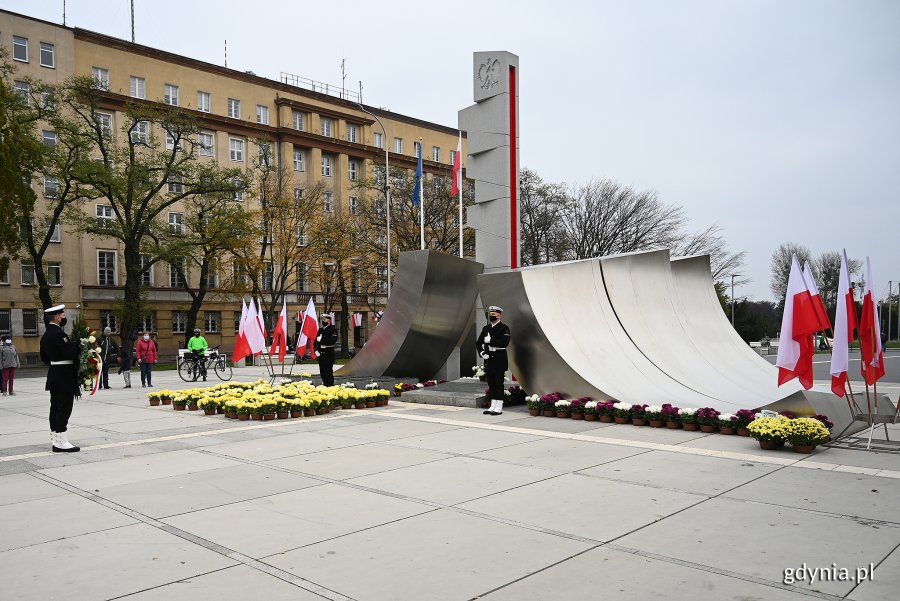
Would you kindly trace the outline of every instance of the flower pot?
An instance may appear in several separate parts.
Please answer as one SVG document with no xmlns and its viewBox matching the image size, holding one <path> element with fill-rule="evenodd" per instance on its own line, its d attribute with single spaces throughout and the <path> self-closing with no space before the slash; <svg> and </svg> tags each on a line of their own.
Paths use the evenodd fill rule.
<svg viewBox="0 0 900 601">
<path fill-rule="evenodd" d="M 366 404 L 366 408 L 373 408 L 376 406 L 375 401 L 368 401 L 364 404 Z"/>
<path fill-rule="evenodd" d="M 595 421 L 598 419 L 597 418 L 596 414 L 585 414 L 584 417 L 585 421 Z"/>
<path fill-rule="evenodd" d="M 198 405 L 195 401 L 194 403 L 189 403 L 187 409 L 191 411 L 195 411 L 199 409 Z"/>
<path fill-rule="evenodd" d="M 529 409 L 529 415 L 532 416 L 539 416 L 540 414 L 540 410 L 538 409 Z"/>
<path fill-rule="evenodd" d="M 386 406 L 387 404 L 387 399 L 380 399 L 376 401 L 376 406 Z"/>
<path fill-rule="evenodd" d="M 280 419 L 289 419 L 290 417 L 290 412 L 288 411 L 279 411 L 281 412 L 277 412 L 277 418 Z"/>
<path fill-rule="evenodd" d="M 570 417 L 574 420 L 584 420 L 585 416 L 584 413 L 572 413 Z"/>
<path fill-rule="evenodd" d="M 359 410 L 367 408 L 366 407 L 366 403 L 364 402 L 357 402 L 355 405 L 355 409 Z"/>
<path fill-rule="evenodd" d="M 265 413 L 267 414 L 262 414 L 262 420 L 265 421 L 275 420 L 277 415 L 276 413 Z"/>
<path fill-rule="evenodd" d="M 553 410 L 544 410 L 541 414 L 545 417 L 555 417 L 557 413 Z"/>
<path fill-rule="evenodd" d="M 179 405 L 173 405 L 173 409 L 176 411 L 181 411 L 185 410 L 185 405 L 177 404 Z"/>
<path fill-rule="evenodd" d="M 346 410 L 351 409 L 353 405 L 349 402 L 345 403 L 341 403 L 340 408 Z"/>
<path fill-rule="evenodd" d="M 676 421 L 667 421 L 665 426 L 669 429 L 677 429 L 680 427 L 680 423 Z"/>
<path fill-rule="evenodd" d="M 222 406 L 218 406 L 215 411 L 219 414 L 224 414 L 226 413 L 226 409 Z"/>
<path fill-rule="evenodd" d="M 237 418 L 238 418 L 239 421 L 248 421 L 250 418 L 250 414 L 238 414 Z"/>
<path fill-rule="evenodd" d="M 290 417 L 293 418 L 299 418 L 303 416 L 303 411 L 301 410 L 291 410 L 290 413 Z"/>
<path fill-rule="evenodd" d="M 683 423 L 683 429 L 686 431 L 697 431 L 698 429 L 698 425 L 694 423 Z"/>
<path fill-rule="evenodd" d="M 162 405 L 171 405 L 172 403 L 172 399 L 170 398 L 163 398 L 161 399 L 160 400 Z"/>
<path fill-rule="evenodd" d="M 597 417 L 601 423 L 611 423 L 614 421 L 613 420 L 612 416 L 606 415 L 601 415 Z"/>
<path fill-rule="evenodd" d="M 629 418 L 625 417 L 620 417 L 616 416 L 615 418 L 614 416 L 614 422 L 617 424 L 626 424 L 629 422 Z"/>
<path fill-rule="evenodd" d="M 740 436 L 749 437 L 750 435 L 749 430 L 746 428 L 738 428 L 737 431 L 737 435 Z"/>
<path fill-rule="evenodd" d="M 556 417 L 561 418 L 569 418 L 569 416 L 570 416 L 568 411 L 558 411 L 560 410 L 556 411 Z"/>
<path fill-rule="evenodd" d="M 633 418 L 632 421 L 632 425 L 635 426 L 645 426 L 647 422 L 646 421 L 645 419 L 641 418 Z"/>
<path fill-rule="evenodd" d="M 662 428 L 664 424 L 665 423 L 661 420 L 650 420 L 649 423 L 650 427 L 657 428 Z"/>
<path fill-rule="evenodd" d="M 160 400 L 158 399 L 149 399 L 149 402 L 150 406 L 157 406 L 160 404 Z"/>
<path fill-rule="evenodd" d="M 262 419 L 262 414 L 260 413 L 251 413 L 251 420 L 257 421 L 261 421 Z"/>
<path fill-rule="evenodd" d="M 394 390 L 393 392 L 393 396 L 398 397 L 402 396 L 401 395 L 401 391 L 397 390 Z"/>
<path fill-rule="evenodd" d="M 231 412 L 227 412 L 226 411 L 225 416 L 227 419 L 237 419 L 238 415 L 237 413 Z"/>
<path fill-rule="evenodd" d="M 812 453 L 816 445 L 792 445 L 793 450 L 797 453 L 808 454 Z"/>
<path fill-rule="evenodd" d="M 382 400 L 383 406 L 387 406 L 389 403 L 389 398 L 386 398 Z"/>
<path fill-rule="evenodd" d="M 719 434 L 728 435 L 732 435 L 735 433 L 735 429 L 731 427 L 721 427 L 719 431 L 721 433 Z"/>
<path fill-rule="evenodd" d="M 316 414 L 319 415 L 323 415 L 327 412 L 327 408 L 325 407 L 320 407 L 316 410 Z"/>
<path fill-rule="evenodd" d="M 774 450 L 780 448 L 784 446 L 784 440 L 759 440 L 759 445 L 761 449 L 766 450 Z"/>
<path fill-rule="evenodd" d="M 214 408 L 206 408 L 208 409 L 204 409 L 204 414 L 207 415 L 213 415 L 216 413 L 216 409 Z"/>
<path fill-rule="evenodd" d="M 712 433 L 716 432 L 716 426 L 707 424 L 701 424 L 700 427 L 700 431 L 706 433 Z"/>
</svg>

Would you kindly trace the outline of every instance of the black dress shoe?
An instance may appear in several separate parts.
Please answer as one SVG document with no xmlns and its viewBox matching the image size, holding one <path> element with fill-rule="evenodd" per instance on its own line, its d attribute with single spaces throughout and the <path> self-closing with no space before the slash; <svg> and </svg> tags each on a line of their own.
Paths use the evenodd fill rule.
<svg viewBox="0 0 900 601">
<path fill-rule="evenodd" d="M 53 445 L 52 450 L 53 452 L 64 453 L 78 452 L 80 451 L 80 447 L 74 446 L 70 448 L 66 449 L 61 448 L 54 446 Z"/>
<path fill-rule="evenodd" d="M 489 410 L 482 411 L 484 415 L 489 415 L 493 413 Z"/>
</svg>

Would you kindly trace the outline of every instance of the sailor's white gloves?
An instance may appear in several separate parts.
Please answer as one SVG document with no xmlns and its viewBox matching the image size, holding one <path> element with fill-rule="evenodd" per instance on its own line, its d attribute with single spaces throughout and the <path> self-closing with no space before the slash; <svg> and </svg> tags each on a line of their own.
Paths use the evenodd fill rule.
<svg viewBox="0 0 900 601">
<path fill-rule="evenodd" d="M 484 340 L 485 344 L 490 344 L 491 340 L 490 334 L 486 334 L 486 335 Z"/>
<path fill-rule="evenodd" d="M 489 353 L 485 352 L 482 352 L 481 355 L 481 357 L 485 359 L 489 359 L 490 357 Z"/>
</svg>

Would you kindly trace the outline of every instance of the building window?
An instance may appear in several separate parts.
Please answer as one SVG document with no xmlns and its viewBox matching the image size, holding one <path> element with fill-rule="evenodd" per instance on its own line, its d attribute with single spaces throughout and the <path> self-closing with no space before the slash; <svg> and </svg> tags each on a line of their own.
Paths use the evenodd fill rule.
<svg viewBox="0 0 900 601">
<path fill-rule="evenodd" d="M 186 287 L 186 281 L 184 272 L 186 271 L 186 262 L 183 258 L 180 266 L 182 271 L 179 271 L 178 266 L 172 263 L 169 263 L 169 286 L 172 288 L 182 288 Z"/>
<path fill-rule="evenodd" d="M 414 157 L 418 157 L 422 156 L 422 144 L 419 142 L 414 142 Z"/>
<path fill-rule="evenodd" d="M 272 161 L 272 155 L 271 144 L 266 142 L 262 142 L 258 144 L 258 164 L 261 166 L 270 166 Z"/>
<path fill-rule="evenodd" d="M 47 267 L 47 278 L 49 286 L 61 286 L 62 284 L 61 262 L 48 262 Z"/>
<path fill-rule="evenodd" d="M 333 161 L 332 157 L 328 155 L 322 154 L 322 177 L 332 177 Z"/>
<path fill-rule="evenodd" d="M 297 229 L 297 246 L 302 247 L 307 246 L 308 242 L 305 227 L 298 224 Z"/>
<path fill-rule="evenodd" d="M 332 137 L 332 120 L 327 118 L 321 118 L 321 134 L 326 137 Z"/>
<path fill-rule="evenodd" d="M 386 207 L 386 201 L 383 199 L 379 199 L 374 202 L 376 216 L 380 217 L 384 217 L 386 213 L 385 209 Z"/>
<path fill-rule="evenodd" d="M 235 190 L 233 194 L 233 200 L 238 201 L 243 201 L 245 193 L 242 180 L 240 178 L 236 178 L 231 182 L 235 186 Z"/>
<path fill-rule="evenodd" d="M 297 290 L 301 292 L 306 290 L 306 280 L 308 269 L 305 263 L 300 262 L 296 266 L 296 274 Z"/>
<path fill-rule="evenodd" d="M 92 69 L 92 77 L 96 86 L 102 90 L 109 90 L 109 70 L 107 69 L 94 66 Z"/>
<path fill-rule="evenodd" d="M 116 253 L 113 251 L 97 250 L 98 279 L 98 285 L 103 286 L 116 286 Z"/>
<path fill-rule="evenodd" d="M 45 147 L 52 148 L 56 146 L 57 139 L 56 133 L 52 131 L 48 131 L 44 130 L 42 133 L 42 140 Z"/>
<path fill-rule="evenodd" d="M 333 213 L 333 197 L 332 192 L 323 192 L 323 208 L 326 213 Z"/>
<path fill-rule="evenodd" d="M 261 105 L 257 105 L 256 110 L 256 117 L 257 123 L 262 124 L 269 125 L 269 107 Z"/>
<path fill-rule="evenodd" d="M 155 312 L 150 312 L 143 316 L 140 322 L 139 327 L 140 331 L 144 331 L 155 332 Z"/>
<path fill-rule="evenodd" d="M 305 131 L 305 118 L 304 113 L 293 109 L 292 114 L 292 118 L 293 128 L 300 131 Z"/>
<path fill-rule="evenodd" d="M 228 117 L 239 119 L 240 117 L 240 100 L 229 98 L 227 102 L 228 113 Z"/>
<path fill-rule="evenodd" d="M 403 152 L 403 139 L 395 136 L 394 141 L 394 152 L 400 154 L 404 153 Z"/>
<path fill-rule="evenodd" d="M 457 151 L 453 150 L 451 150 L 450 153 L 450 164 L 455 164 Z"/>
<path fill-rule="evenodd" d="M 47 198 L 55 198 L 58 193 L 58 182 L 56 178 L 52 176 L 45 176 L 44 181 L 44 196 Z"/>
<path fill-rule="evenodd" d="M 439 147 L 435 146 L 432 150 L 432 160 L 439 163 L 440 162 L 441 154 L 441 150 Z"/>
<path fill-rule="evenodd" d="M 0 311 L 0 336 L 11 336 L 11 309 L 4 309 Z"/>
<path fill-rule="evenodd" d="M 103 330 L 108 326 L 113 333 L 118 333 L 118 324 L 117 317 L 115 313 L 111 311 L 101 311 L 99 319 L 100 324 L 100 329 Z"/>
<path fill-rule="evenodd" d="M 9 285 L 9 270 L 8 268 L 0 272 L 0 284 L 5 285 Z"/>
<path fill-rule="evenodd" d="M 229 138 L 229 153 L 231 161 L 238 162 L 243 162 L 244 146 L 244 140 L 233 138 Z"/>
<path fill-rule="evenodd" d="M 150 256 L 145 254 L 140 254 L 141 276 L 141 285 L 146 286 L 153 286 L 153 271 Z"/>
<path fill-rule="evenodd" d="M 113 219 L 113 209 L 111 205 L 98 205 L 96 207 L 96 215 L 99 227 L 109 227 Z"/>
<path fill-rule="evenodd" d="M 34 285 L 35 281 L 35 269 L 33 264 L 23 263 L 20 264 L 21 280 L 21 286 L 29 286 Z"/>
<path fill-rule="evenodd" d="M 198 139 L 199 143 L 199 155 L 209 157 L 214 156 L 214 144 L 215 140 L 213 132 L 200 131 Z"/>
<path fill-rule="evenodd" d="M 386 293 L 387 271 L 387 267 L 382 266 L 378 266 L 376 269 L 376 293 L 381 294 Z"/>
<path fill-rule="evenodd" d="M 136 121 L 131 133 L 131 139 L 134 144 L 149 144 L 149 122 L 145 121 Z M 167 143 L 169 138 L 167 134 Z"/>
<path fill-rule="evenodd" d="M 347 126 L 347 140 L 352 143 L 357 143 L 358 139 L 358 126 L 349 124 Z"/>
<path fill-rule="evenodd" d="M 184 214 L 179 212 L 168 212 L 168 219 L 171 232 L 177 234 L 184 234 Z M 172 186 L 171 182 L 169 185 Z"/>
<path fill-rule="evenodd" d="M 262 275 L 261 288 L 264 290 L 269 291 L 273 290 L 274 286 L 274 268 L 272 263 L 266 263 Z"/>
<path fill-rule="evenodd" d="M 383 149 L 384 147 L 384 143 L 383 134 L 381 133 L 374 133 L 374 146 L 377 148 Z"/>
<path fill-rule="evenodd" d="M 354 159 L 350 159 L 348 162 L 348 172 L 349 180 L 354 181 L 358 180 L 358 174 L 359 166 L 358 161 Z"/>
<path fill-rule="evenodd" d="M 172 311 L 171 314 L 172 328 L 172 332 L 176 334 L 181 334 L 186 333 L 187 325 L 187 314 L 183 311 Z"/>
<path fill-rule="evenodd" d="M 93 114 L 95 122 L 100 129 L 102 135 L 108 138 L 112 137 L 112 115 L 107 113 L 97 112 Z"/>
<path fill-rule="evenodd" d="M 31 89 L 30 85 L 26 82 L 22 81 L 14 81 L 14 87 L 15 93 L 21 98 L 23 102 L 30 106 L 30 93 Z"/>
<path fill-rule="evenodd" d="M 175 106 L 179 106 L 179 87 L 175 85 L 171 84 L 164 84 L 164 103 L 170 105 Z"/>
<path fill-rule="evenodd" d="M 221 313 L 218 311 L 207 311 L 204 316 L 205 330 L 208 333 L 216 333 L 220 332 L 221 326 Z"/>
<path fill-rule="evenodd" d="M 234 326 L 234 334 L 238 334 L 240 329 L 241 312 L 233 312 Z"/>
<path fill-rule="evenodd" d="M 303 188 L 293 188 L 293 197 L 295 201 L 295 207 L 299 207 L 299 203 L 305 196 L 305 192 Z"/>
<path fill-rule="evenodd" d="M 301 148 L 294 147 L 293 152 L 293 161 L 294 171 L 301 172 L 305 171 L 304 156 L 304 152 Z"/>
<path fill-rule="evenodd" d="M 15 61 L 28 62 L 28 40 L 29 39 L 17 36 L 13 36 L 13 57 Z"/>
<path fill-rule="evenodd" d="M 23 317 L 23 334 L 26 336 L 38 336 L 38 311 L 35 309 L 23 309 L 22 313 Z"/>
<path fill-rule="evenodd" d="M 52 243 L 61 243 L 61 229 L 59 223 L 55 223 L 51 234 L 50 241 Z"/>
<path fill-rule="evenodd" d="M 349 210 L 350 214 L 355 215 L 358 213 L 359 208 L 359 204 L 358 197 L 354 196 L 349 196 Z"/>
<path fill-rule="evenodd" d="M 40 64 L 44 67 L 55 68 L 54 45 L 50 43 L 40 42 Z"/>
<path fill-rule="evenodd" d="M 206 280 L 206 287 L 209 289 L 214 289 L 218 288 L 219 284 L 218 272 L 212 265 L 208 269 Z"/>
<path fill-rule="evenodd" d="M 211 94 L 208 92 L 198 91 L 197 108 L 198 111 L 207 113 L 211 113 Z"/>
<path fill-rule="evenodd" d="M 130 76 L 130 94 L 132 98 L 145 99 L 146 97 L 146 82 L 144 78 L 135 76 Z"/>
<path fill-rule="evenodd" d="M 179 139 L 177 143 L 174 137 L 166 130 L 166 137 L 165 146 L 167 150 L 172 150 L 174 149 L 181 150 L 181 138 L 179 133 Z"/>
<path fill-rule="evenodd" d="M 167 184 L 168 188 L 168 192 L 172 194 L 181 194 L 183 191 L 183 187 L 182 176 L 179 174 L 171 174 L 168 179 Z"/>
</svg>

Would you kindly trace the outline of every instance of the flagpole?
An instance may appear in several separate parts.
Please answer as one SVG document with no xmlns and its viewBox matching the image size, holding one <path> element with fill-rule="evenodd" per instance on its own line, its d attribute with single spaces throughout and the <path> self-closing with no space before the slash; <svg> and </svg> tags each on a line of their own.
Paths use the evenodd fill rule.
<svg viewBox="0 0 900 601">
<path fill-rule="evenodd" d="M 421 176 L 419 188 L 420 221 L 420 234 L 421 250 L 425 250 L 424 221 L 424 213 L 425 209 L 424 204 L 424 182 L 425 178 L 423 169 Z M 419 164 L 421 165 L 423 157 L 423 149 L 422 136 L 419 139 Z"/>
<path fill-rule="evenodd" d="M 457 159 L 459 162 L 459 169 L 455 175 L 459 198 L 459 254 L 460 258 L 464 258 L 464 243 L 463 204 L 462 177 L 461 146 L 461 130 L 459 133 L 459 140 L 457 152 Z"/>
</svg>

